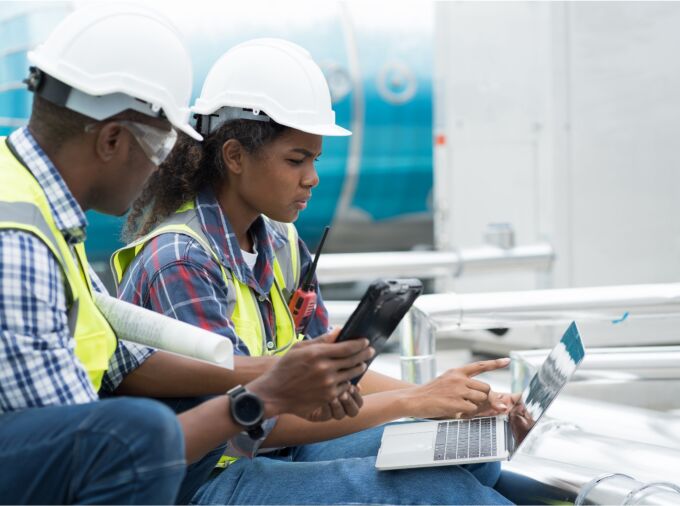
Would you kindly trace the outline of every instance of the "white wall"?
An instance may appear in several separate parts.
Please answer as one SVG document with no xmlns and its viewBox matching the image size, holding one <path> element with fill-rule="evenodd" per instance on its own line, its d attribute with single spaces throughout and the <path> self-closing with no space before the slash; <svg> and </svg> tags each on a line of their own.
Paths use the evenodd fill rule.
<svg viewBox="0 0 680 506">
<path fill-rule="evenodd" d="M 436 44 L 435 129 L 446 141 L 435 150 L 435 231 L 439 249 L 479 245 L 486 224 L 497 220 L 513 224 L 519 245 L 546 239 L 556 247 L 557 261 L 550 276 L 532 274 L 460 278 L 450 287 L 460 292 L 664 282 L 680 280 L 680 57 L 680 3 L 632 2 L 438 2 L 436 9 Z M 647 323 L 616 331 L 620 341 L 635 340 L 650 328 Z M 655 324 L 654 333 L 676 341 L 673 325 Z"/>
</svg>

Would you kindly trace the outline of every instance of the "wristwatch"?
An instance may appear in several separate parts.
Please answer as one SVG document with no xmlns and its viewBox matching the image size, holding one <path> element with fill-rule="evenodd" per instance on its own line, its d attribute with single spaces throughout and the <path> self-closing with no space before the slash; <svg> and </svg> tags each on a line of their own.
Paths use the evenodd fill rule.
<svg viewBox="0 0 680 506">
<path fill-rule="evenodd" d="M 264 418 L 264 405 L 260 398 L 247 390 L 244 386 L 238 385 L 226 392 L 230 399 L 230 413 L 233 420 L 239 425 L 243 426 L 251 439 L 256 440 L 260 439 L 264 435 L 264 431 L 262 427 L 262 422 Z"/>
</svg>

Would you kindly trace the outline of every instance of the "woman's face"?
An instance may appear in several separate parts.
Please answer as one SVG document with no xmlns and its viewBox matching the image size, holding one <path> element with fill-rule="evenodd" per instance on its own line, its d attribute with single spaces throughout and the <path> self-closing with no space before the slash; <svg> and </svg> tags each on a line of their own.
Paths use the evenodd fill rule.
<svg viewBox="0 0 680 506">
<path fill-rule="evenodd" d="M 288 129 L 276 139 L 262 147 L 257 153 L 244 155 L 243 170 L 239 178 L 239 192 L 243 202 L 259 214 L 264 214 L 273 220 L 290 223 L 296 220 L 300 212 L 305 209 L 312 195 L 312 189 L 320 182 L 315 167 L 315 161 L 321 154 L 322 136 L 302 132 L 298 130 Z"/>
</svg>

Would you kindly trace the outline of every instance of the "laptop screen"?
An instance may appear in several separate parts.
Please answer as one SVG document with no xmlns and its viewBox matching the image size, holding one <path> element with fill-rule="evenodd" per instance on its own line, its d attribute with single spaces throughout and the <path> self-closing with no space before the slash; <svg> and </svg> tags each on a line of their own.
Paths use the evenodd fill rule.
<svg viewBox="0 0 680 506">
<path fill-rule="evenodd" d="M 555 346 L 523 392 L 520 399 L 513 407 L 508 415 L 508 421 L 512 438 L 508 447 L 511 457 L 516 451 L 543 414 L 572 376 L 583 359 L 585 353 L 578 329 L 573 321 L 562 337 L 559 343 Z"/>
</svg>

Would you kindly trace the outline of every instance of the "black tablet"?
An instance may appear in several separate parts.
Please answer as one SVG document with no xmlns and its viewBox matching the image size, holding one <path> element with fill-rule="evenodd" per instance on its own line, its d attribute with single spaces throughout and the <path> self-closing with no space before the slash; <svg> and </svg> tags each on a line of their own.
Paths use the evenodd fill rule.
<svg viewBox="0 0 680 506">
<path fill-rule="evenodd" d="M 422 283 L 417 279 L 378 279 L 373 281 L 362 298 L 359 304 L 347 321 L 337 338 L 337 342 L 360 338 L 368 338 L 376 353 L 371 362 L 375 358 L 415 300 L 422 292 Z M 357 384 L 362 375 L 352 379 L 352 384 Z"/>
</svg>

